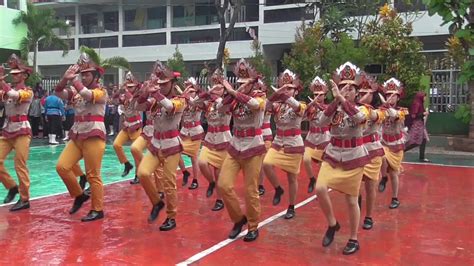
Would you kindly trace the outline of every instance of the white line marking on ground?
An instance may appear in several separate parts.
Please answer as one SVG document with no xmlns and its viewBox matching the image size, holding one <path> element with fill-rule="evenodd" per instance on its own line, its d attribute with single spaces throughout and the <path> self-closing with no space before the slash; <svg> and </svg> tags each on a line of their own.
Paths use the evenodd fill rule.
<svg viewBox="0 0 474 266">
<path fill-rule="evenodd" d="M 247 234 L 248 230 L 244 230 L 246 231 L 241 232 L 237 238 L 233 239 L 227 239 L 218 243 L 215 245 L 194 255 L 186 260 L 175 265 L 182 266 L 188 265 L 195 262 L 228 245 L 236 241 Z M 286 213 L 286 210 L 278 213 L 268 218 L 259 224 L 258 229 L 274 221 L 282 216 Z M 317 195 L 314 195 L 295 205 L 295 209 L 296 209 L 305 205 L 316 199 L 317 199 Z M 332 189 L 327 190 L 330 192 Z"/>
<path fill-rule="evenodd" d="M 63 192 L 47 195 L 31 198 L 30 201 L 37 200 L 50 197 L 56 196 L 64 194 L 68 194 L 68 192 L 66 191 L 64 192 Z M 125 179 L 127 180 L 123 180 L 115 181 L 110 183 L 104 184 L 104 187 L 107 186 L 118 183 L 133 180 L 131 179 Z M 14 200 L 13 202 L 6 204 L 0 204 L 0 207 L 11 205 L 12 205 L 16 203 Z"/>
<path fill-rule="evenodd" d="M 468 168 L 474 168 L 474 166 L 460 165 L 442 164 L 432 163 L 414 162 L 403 162 L 403 164 L 423 165 L 438 166 L 451 167 Z"/>
</svg>

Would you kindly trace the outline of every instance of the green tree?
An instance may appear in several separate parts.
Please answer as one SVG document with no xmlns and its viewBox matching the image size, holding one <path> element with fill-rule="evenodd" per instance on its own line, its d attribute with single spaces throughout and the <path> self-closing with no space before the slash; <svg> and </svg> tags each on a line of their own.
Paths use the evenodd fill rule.
<svg viewBox="0 0 474 266">
<path fill-rule="evenodd" d="M 425 56 L 421 53 L 422 49 L 422 43 L 416 38 L 410 36 L 412 32 L 412 24 L 404 21 L 396 11 L 386 5 L 380 9 L 380 17 L 376 20 L 371 21 L 367 24 L 366 35 L 362 37 L 362 45 L 368 48 L 368 52 L 374 57 L 374 63 L 378 63 L 382 65 L 384 69 L 383 74 L 379 77 L 379 81 L 381 82 L 391 77 L 395 77 L 404 83 L 406 97 L 402 100 L 401 104 L 407 106 L 410 104 L 414 95 L 417 91 L 424 90 L 421 86 L 421 79 L 427 72 Z"/>
<path fill-rule="evenodd" d="M 35 74 L 37 70 L 37 56 L 39 44 L 46 46 L 50 46 L 53 45 L 63 50 L 63 56 L 69 52 L 69 45 L 67 41 L 58 37 L 54 32 L 53 29 L 57 29 L 65 31 L 69 37 L 69 25 L 64 21 L 57 19 L 54 10 L 49 8 L 39 9 L 29 2 L 27 5 L 27 12 L 22 12 L 13 20 L 13 24 L 16 25 L 24 23 L 27 27 L 28 31 L 27 36 L 23 38 L 20 44 L 21 55 L 24 60 L 27 61 L 29 53 L 33 50 L 33 70 Z"/>
<path fill-rule="evenodd" d="M 367 48 L 363 46 L 357 48 L 357 43 L 346 33 L 341 33 L 338 37 L 340 41 L 336 42 L 326 37 L 322 42 L 321 46 L 323 54 L 322 67 L 323 75 L 326 73 L 330 74 L 341 65 L 348 61 L 349 61 L 356 65 L 362 69 L 368 64 L 372 62 L 372 59 L 369 52 Z"/>
<path fill-rule="evenodd" d="M 176 45 L 175 51 L 172 56 L 172 57 L 168 59 L 167 64 L 170 69 L 174 71 L 179 72 L 181 73 L 181 77 L 188 77 L 188 72 L 186 71 L 186 67 L 184 62 L 182 53 L 179 50 L 177 46 Z"/>
<path fill-rule="evenodd" d="M 268 61 L 266 61 L 263 53 L 261 49 L 261 43 L 257 40 L 259 39 L 255 39 L 252 43 L 250 48 L 254 51 L 254 55 L 250 58 L 249 57 L 249 61 L 254 68 L 265 77 L 264 82 L 265 80 L 266 85 L 269 86 L 271 85 L 271 81 L 270 78 L 272 74 L 272 70 L 270 65 Z"/>
<path fill-rule="evenodd" d="M 283 65 L 287 68 L 299 75 L 305 86 L 309 85 L 314 76 L 322 74 L 321 67 L 322 56 L 321 44 L 324 37 L 323 26 L 320 22 L 310 26 L 303 24 L 299 27 L 295 36 L 295 41 L 292 45 L 290 53 L 284 55 L 283 61 Z"/>
</svg>

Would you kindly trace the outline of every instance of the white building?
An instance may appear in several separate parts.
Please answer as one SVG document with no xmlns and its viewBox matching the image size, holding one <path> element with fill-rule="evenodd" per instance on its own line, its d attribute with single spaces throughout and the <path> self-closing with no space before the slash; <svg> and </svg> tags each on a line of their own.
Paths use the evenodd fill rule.
<svg viewBox="0 0 474 266">
<path fill-rule="evenodd" d="M 211 61 L 215 59 L 218 45 L 219 29 L 217 13 L 212 0 L 62 0 L 53 1 L 35 0 L 37 7 L 55 9 L 57 16 L 69 22 L 73 29 L 68 39 L 72 50 L 64 58 L 61 51 L 54 47 L 43 47 L 39 48 L 38 61 L 41 73 L 48 78 L 59 78 L 68 65 L 75 63 L 78 57 L 80 45 L 86 45 L 97 49 L 102 57 L 123 56 L 132 64 L 133 71 L 141 81 L 146 77 L 156 59 L 166 61 L 173 53 L 177 45 L 183 55 L 191 74 L 196 76 L 202 68 L 204 61 Z M 305 7 L 307 2 L 316 2 L 305 0 L 246 0 L 227 46 L 232 60 L 252 56 L 251 38 L 247 31 L 250 28 L 254 29 L 263 46 L 264 55 L 271 61 L 275 75 L 281 68 L 281 60 L 284 53 L 289 51 L 297 28 L 301 23 L 301 18 L 314 19 L 313 12 Z M 413 35 L 419 37 L 424 44 L 426 52 L 444 52 L 444 43 L 448 35 L 448 28 L 439 26 L 442 22 L 440 17 L 430 17 L 424 10 L 422 17 L 415 22 Z M 117 82 L 121 72 L 109 71 L 105 77 L 105 82 Z M 394 6 L 400 11 L 406 11 L 406 7 L 395 1 Z"/>
</svg>

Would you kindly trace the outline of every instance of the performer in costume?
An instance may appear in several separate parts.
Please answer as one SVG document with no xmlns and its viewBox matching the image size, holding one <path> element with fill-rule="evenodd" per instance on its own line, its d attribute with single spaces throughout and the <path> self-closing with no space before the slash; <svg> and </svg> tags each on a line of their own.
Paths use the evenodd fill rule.
<svg viewBox="0 0 474 266">
<path fill-rule="evenodd" d="M 329 246 L 333 241 L 335 233 L 341 228 L 334 215 L 332 204 L 328 192 L 329 187 L 344 194 L 348 207 L 350 230 L 350 238 L 343 251 L 344 256 L 354 253 L 359 249 L 359 243 L 357 239 L 357 235 L 360 216 L 360 210 L 358 204 L 358 196 L 364 170 L 364 165 L 370 161 L 367 150 L 364 145 L 362 135 L 368 115 L 368 109 L 364 106 L 357 107 L 355 103 L 360 81 L 360 69 L 349 62 L 347 62 L 338 68 L 333 76 L 336 83 L 331 80 L 334 101 L 326 108 L 321 119 L 322 126 L 330 125 L 331 139 L 325 150 L 322 163 L 316 185 L 316 190 L 321 208 L 327 220 L 329 225 L 322 242 L 323 247 Z"/>
<path fill-rule="evenodd" d="M 157 218 L 160 211 L 165 205 L 158 195 L 156 187 L 151 178 L 152 175 L 160 166 L 163 170 L 163 182 L 167 211 L 167 218 L 160 227 L 160 231 L 168 231 L 176 228 L 177 200 L 176 172 L 183 148 L 179 136 L 179 125 L 184 110 L 186 106 L 186 101 L 183 97 L 178 97 L 175 85 L 178 73 L 174 73 L 158 61 L 155 65 L 162 69 L 159 74 L 157 82 L 158 86 L 151 84 L 147 87 L 147 92 L 140 95 L 137 101 L 137 109 L 141 111 L 151 109 L 154 120 L 154 132 L 153 137 L 148 147 L 149 151 L 144 157 L 140 163 L 138 170 L 138 176 L 143 187 L 153 206 L 148 221 L 153 222 Z"/>
<path fill-rule="evenodd" d="M 20 198 L 10 209 L 10 211 L 17 211 L 30 208 L 29 198 L 30 196 L 29 192 L 30 182 L 29 171 L 27 167 L 27 162 L 29 155 L 29 148 L 32 134 L 30 124 L 28 120 L 28 111 L 33 98 L 33 90 L 24 84 L 33 70 L 29 67 L 24 65 L 16 55 L 12 54 L 8 61 L 12 78 L 12 86 L 5 82 L 4 68 L 0 65 L 0 101 L 4 102 L 6 119 L 4 123 L 0 139 L 0 180 L 6 189 L 8 189 L 8 193 L 3 202 L 8 203 L 14 200 L 16 194 L 20 193 Z M 6 170 L 4 163 L 8 155 L 13 150 L 15 150 L 14 163 L 17 176 L 19 180 L 19 187 L 17 184 Z"/>
<path fill-rule="evenodd" d="M 208 198 L 212 196 L 223 162 L 227 155 L 227 149 L 229 142 L 232 137 L 229 125 L 231 119 L 231 115 L 230 111 L 220 110 L 216 107 L 222 103 L 222 98 L 225 92 L 223 84 L 223 74 L 218 68 L 211 77 L 212 87 L 209 92 L 201 92 L 198 97 L 191 102 L 192 105 L 198 105 L 201 109 L 205 110 L 205 114 L 208 124 L 208 129 L 204 139 L 203 146 L 198 159 L 200 170 L 204 177 L 208 180 L 209 184 L 206 194 Z M 217 198 L 212 211 L 218 211 L 224 209 L 224 203 L 218 190 L 217 193 Z"/>
<path fill-rule="evenodd" d="M 224 161 L 218 182 L 218 189 L 222 196 L 228 211 L 230 217 L 234 225 L 229 235 L 231 239 L 236 238 L 241 231 L 243 226 L 248 222 L 248 232 L 244 239 L 247 242 L 256 240 L 259 234 L 257 229 L 260 215 L 260 204 L 258 192 L 258 176 L 261 168 L 263 157 L 266 152 L 261 130 L 265 109 L 265 93 L 258 90 L 254 91 L 255 85 L 258 77 L 256 73 L 245 60 L 241 59 L 236 66 L 238 70 L 238 83 L 242 84 L 235 91 L 228 82 L 224 79 L 223 84 L 228 94 L 222 102 L 222 109 L 232 112 L 233 120 L 233 135 L 228 148 L 228 155 Z M 242 212 L 238 198 L 234 188 L 237 175 L 241 169 L 243 171 L 245 187 L 245 192 L 246 214 Z"/>
<path fill-rule="evenodd" d="M 99 84 L 99 80 L 105 70 L 94 62 L 85 53 L 80 56 L 78 64 L 70 66 L 57 86 L 55 90 L 58 97 L 65 99 L 73 104 L 75 111 L 75 121 L 69 132 L 70 141 L 66 145 L 59 158 L 57 164 L 56 169 L 66 186 L 71 196 L 75 199 L 72 207 L 68 213 L 75 214 L 89 197 L 83 190 L 78 182 L 74 173 L 73 169 L 81 159 L 84 159 L 87 180 L 90 185 L 92 201 L 92 207 L 87 216 L 80 219 L 84 222 L 92 221 L 104 218 L 103 206 L 104 194 L 103 185 L 101 177 L 101 165 L 106 143 L 106 132 L 104 123 L 105 107 L 108 97 L 106 89 Z M 79 71 L 81 74 L 81 80 L 75 79 Z M 65 87 L 72 81 L 73 88 Z"/>
<path fill-rule="evenodd" d="M 275 194 L 273 200 L 273 205 L 279 204 L 283 190 L 275 173 L 274 166 L 277 166 L 287 173 L 289 188 L 289 206 L 284 219 L 292 219 L 295 215 L 295 208 L 296 196 L 298 188 L 297 176 L 299 173 L 304 151 L 304 143 L 301 134 L 301 123 L 307 107 L 306 103 L 298 102 L 294 97 L 300 92 L 303 87 L 301 82 L 294 73 L 287 69 L 280 76 L 278 81 L 279 89 L 273 93 L 269 100 L 270 109 L 274 114 L 274 118 L 276 125 L 277 133 L 271 147 L 265 156 L 263 163 L 263 168 L 267 177 L 275 188 Z"/>
<path fill-rule="evenodd" d="M 128 72 L 125 77 L 125 82 L 122 89 L 113 96 L 114 103 L 123 106 L 123 127 L 116 137 L 113 144 L 114 149 L 121 164 L 124 164 L 124 170 L 121 177 L 125 177 L 133 169 L 133 165 L 128 160 L 123 149 L 123 145 L 127 142 L 136 140 L 140 136 L 142 129 L 142 117 L 140 112 L 135 109 L 135 105 L 136 97 L 132 97 L 138 94 L 139 90 L 139 84 L 131 72 Z M 129 183 L 136 184 L 139 182 L 136 174 L 134 180 Z M 135 165 L 138 165 L 139 161 L 135 160 Z"/>
<path fill-rule="evenodd" d="M 328 89 L 326 83 L 318 76 L 313 79 L 310 85 L 310 89 L 314 96 L 314 98 L 308 106 L 306 113 L 306 118 L 309 122 L 309 130 L 305 140 L 304 164 L 307 175 L 310 180 L 308 187 L 308 193 L 312 193 L 316 183 L 316 176 L 313 171 L 312 164 L 313 161 L 322 162 L 322 158 L 324 150 L 330 140 L 329 126 L 321 127 L 321 117 L 326 107 L 325 100 Z"/>
<path fill-rule="evenodd" d="M 373 226 L 372 211 L 375 204 L 376 188 L 382 164 L 384 154 L 384 150 L 380 140 L 381 126 L 386 117 L 385 110 L 379 108 L 382 103 L 378 94 L 379 86 L 372 78 L 370 78 L 367 74 L 363 73 L 359 91 L 359 104 L 364 106 L 369 110 L 369 114 L 366 127 L 363 133 L 364 146 L 368 150 L 371 161 L 364 166 L 363 180 L 365 185 L 366 199 L 366 214 L 363 225 L 363 229 L 370 230 Z M 359 200 L 359 206 L 362 204 Z"/>
<path fill-rule="evenodd" d="M 383 106 L 387 109 L 387 118 L 386 118 L 382 128 L 382 142 L 385 152 L 385 158 L 387 165 L 387 172 L 390 177 L 392 186 L 392 199 L 389 208 L 392 209 L 398 208 L 400 202 L 398 198 L 399 180 L 399 176 L 404 153 L 404 143 L 406 142 L 403 133 L 404 123 L 405 117 L 409 114 L 408 109 L 396 106 L 403 92 L 403 87 L 400 81 L 392 77 L 383 84 L 383 89 L 385 94 L 386 100 Z M 384 192 L 388 178 L 387 176 L 383 176 L 379 184 L 379 191 Z"/>
<path fill-rule="evenodd" d="M 180 136 L 182 140 L 183 150 L 183 154 L 184 154 L 190 157 L 192 165 L 193 179 L 189 189 L 193 190 L 198 188 L 198 182 L 197 178 L 199 174 L 199 168 L 197 160 L 202 140 L 205 134 L 200 122 L 202 109 L 196 105 L 188 104 L 183 113 L 182 122 L 182 126 L 180 132 Z M 190 100 L 195 98 L 200 91 L 200 88 L 194 78 L 190 78 L 184 83 L 185 87 L 185 93 Z M 183 173 L 183 180 L 182 185 L 184 186 L 187 184 L 189 173 L 185 170 Z M 180 168 L 185 169 L 183 160 L 181 158 L 180 163 Z"/>
<path fill-rule="evenodd" d="M 137 170 L 139 165 L 142 160 L 144 151 L 150 143 L 153 136 L 154 130 L 153 122 L 154 120 L 154 116 L 150 108 L 145 111 L 146 119 L 145 125 L 142 130 L 141 134 L 132 144 L 130 149 L 133 157 L 137 163 Z M 155 72 L 159 73 L 162 69 L 159 67 L 154 66 L 152 74 L 149 81 L 145 81 L 139 92 L 134 95 L 134 98 L 138 99 L 139 96 L 146 93 L 146 89 L 152 84 L 157 85 L 157 78 Z M 163 175 L 163 168 L 159 166 L 153 174 L 155 182 L 156 188 L 162 200 L 164 197 L 164 191 L 161 179 L 162 179 Z M 156 99 L 150 97 L 149 101 L 151 102 L 150 107 L 154 107 Z M 129 182 L 132 184 L 139 183 L 139 180 L 133 180 Z M 134 101 L 135 105 L 137 105 L 138 105 L 137 101 Z M 161 66 L 161 62 L 157 65 Z M 137 106 L 135 106 L 136 110 Z"/>
<path fill-rule="evenodd" d="M 272 105 L 268 104 L 268 100 L 267 98 L 266 108 L 264 116 L 264 118 L 262 126 L 262 133 L 265 144 L 265 146 L 267 151 L 267 153 L 270 148 L 272 144 L 273 139 L 273 135 L 271 127 L 271 116 L 273 115 L 271 110 L 271 106 Z M 258 192 L 259 190 L 259 196 L 261 196 L 265 194 L 265 187 L 263 186 L 263 182 L 265 174 L 263 168 L 263 163 L 262 165 L 262 169 L 260 170 L 259 181 Z M 260 78 L 257 83 L 257 85 L 262 92 L 267 93 L 267 87 L 264 82 Z"/>
</svg>

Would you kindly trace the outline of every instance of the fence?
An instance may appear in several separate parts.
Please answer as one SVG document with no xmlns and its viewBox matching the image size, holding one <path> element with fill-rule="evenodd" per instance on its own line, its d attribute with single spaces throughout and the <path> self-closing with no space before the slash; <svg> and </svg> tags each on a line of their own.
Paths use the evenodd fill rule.
<svg viewBox="0 0 474 266">
<path fill-rule="evenodd" d="M 456 110 L 458 106 L 462 104 L 466 104 L 468 99 L 469 89 L 467 84 L 461 84 L 457 82 L 460 74 L 460 70 L 451 69 L 446 70 L 432 70 L 429 98 L 430 98 L 430 109 L 435 112 L 452 112 Z"/>
</svg>

